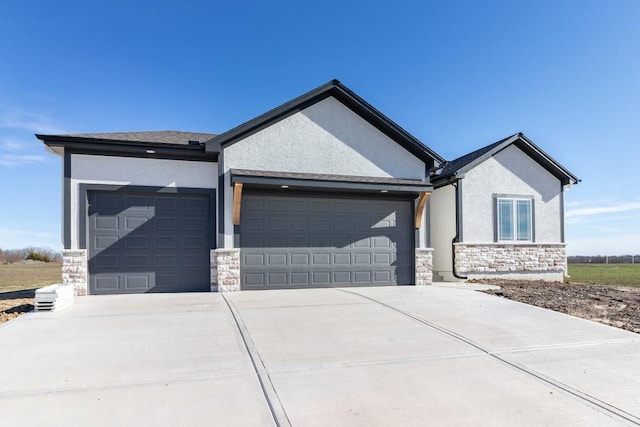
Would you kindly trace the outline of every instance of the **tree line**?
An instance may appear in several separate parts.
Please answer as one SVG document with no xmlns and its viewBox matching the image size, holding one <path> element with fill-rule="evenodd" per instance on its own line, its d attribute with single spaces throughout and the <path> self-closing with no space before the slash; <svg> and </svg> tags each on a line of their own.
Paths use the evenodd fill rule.
<svg viewBox="0 0 640 427">
<path fill-rule="evenodd" d="M 62 254 L 58 251 L 49 248 L 39 247 L 27 247 L 20 249 L 0 249 L 0 264 L 10 264 L 29 260 L 45 262 L 62 262 Z"/>
</svg>

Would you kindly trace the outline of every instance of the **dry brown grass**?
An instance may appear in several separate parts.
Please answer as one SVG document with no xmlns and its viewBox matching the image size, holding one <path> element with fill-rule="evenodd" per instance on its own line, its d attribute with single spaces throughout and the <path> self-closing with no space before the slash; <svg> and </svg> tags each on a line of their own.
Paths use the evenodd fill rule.
<svg viewBox="0 0 640 427">
<path fill-rule="evenodd" d="M 61 283 L 61 263 L 24 262 L 26 263 L 6 264 L 0 264 L 0 323 L 10 320 L 33 309 L 33 299 L 37 288 L 56 283 Z"/>
</svg>

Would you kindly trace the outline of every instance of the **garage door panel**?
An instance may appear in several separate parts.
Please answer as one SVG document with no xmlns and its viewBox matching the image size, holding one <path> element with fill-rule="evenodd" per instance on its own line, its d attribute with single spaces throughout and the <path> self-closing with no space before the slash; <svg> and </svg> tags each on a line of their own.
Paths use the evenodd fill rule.
<svg viewBox="0 0 640 427">
<path fill-rule="evenodd" d="M 390 198 L 381 200 L 355 196 L 301 195 L 253 191 L 249 189 L 243 195 L 240 231 L 241 261 L 241 282 L 244 289 L 259 289 L 279 287 L 346 286 L 352 285 L 405 284 L 413 283 L 413 239 L 414 233 L 411 220 L 412 201 Z M 401 265 L 397 263 L 396 250 L 407 254 L 407 262 Z M 282 225 L 285 220 L 287 225 L 286 230 L 282 231 Z M 244 209 L 249 205 L 254 209 Z"/>
<path fill-rule="evenodd" d="M 182 249 L 186 250 L 193 249 L 197 249 L 206 246 L 206 242 L 207 240 L 206 236 L 197 236 L 193 237 L 182 237 Z"/>
<path fill-rule="evenodd" d="M 354 242 L 353 245 L 354 248 L 371 248 L 371 238 L 360 238 L 360 239 Z"/>
<path fill-rule="evenodd" d="M 357 283 L 371 283 L 372 281 L 372 276 L 371 271 L 355 271 L 354 274 L 354 282 Z"/>
<path fill-rule="evenodd" d="M 241 251 L 241 256 L 243 261 L 243 265 L 250 267 L 255 266 L 265 266 L 265 254 L 259 253 L 242 253 Z"/>
<path fill-rule="evenodd" d="M 146 292 L 208 291 L 210 287 L 209 244 L 209 229 L 211 222 L 209 208 L 209 196 L 176 194 L 131 194 L 120 192 L 89 191 L 89 198 L 89 285 L 91 294 L 135 293 Z"/>
<path fill-rule="evenodd" d="M 122 240 L 126 249 L 149 249 L 149 237 L 142 235 L 131 235 Z"/>
<path fill-rule="evenodd" d="M 102 210 L 107 210 L 111 209 L 116 210 L 120 208 L 121 206 L 122 199 L 112 194 L 101 194 L 96 196 L 93 202 L 93 206 Z"/>
<path fill-rule="evenodd" d="M 331 212 L 331 205 L 324 202 L 323 201 L 311 200 L 311 211 L 316 214 L 325 214 Z"/>
<path fill-rule="evenodd" d="M 312 284 L 315 285 L 327 285 L 331 284 L 331 272 L 329 271 L 316 271 L 311 273 L 312 277 Z"/>
<path fill-rule="evenodd" d="M 260 247 L 264 247 L 265 245 L 265 239 L 263 235 L 244 235 L 243 237 L 246 247 L 255 248 Z"/>
<path fill-rule="evenodd" d="M 291 256 L 291 265 L 294 266 L 306 266 L 310 265 L 310 254 L 306 253 L 292 253 Z"/>
<path fill-rule="evenodd" d="M 96 236 L 93 240 L 95 249 L 100 250 L 104 250 L 114 245 L 118 242 L 118 236 L 106 235 L 102 235 L 104 236 Z"/>
<path fill-rule="evenodd" d="M 279 241 L 285 241 L 288 243 L 285 245 L 277 245 L 291 248 L 298 247 L 309 247 L 311 244 L 311 240 L 310 236 L 305 236 L 289 235 L 288 237 L 284 237 Z M 278 240 L 273 240 L 274 242 L 278 242 Z"/>
<path fill-rule="evenodd" d="M 288 210 L 292 211 L 293 212 L 307 212 L 307 214 L 310 210 L 310 202 L 307 200 L 298 200 L 292 199 L 294 200 L 290 200 L 288 206 Z"/>
<path fill-rule="evenodd" d="M 117 269 L 121 264 L 119 255 L 111 255 L 105 254 L 99 258 L 96 262 L 96 267 L 102 270 L 113 269 Z"/>
<path fill-rule="evenodd" d="M 317 266 L 326 266 L 331 264 L 330 259 L 331 261 L 331 253 L 311 253 L 312 265 Z"/>
<path fill-rule="evenodd" d="M 288 285 L 289 281 L 287 280 L 288 274 L 285 272 L 269 272 L 271 273 L 267 273 L 267 277 L 268 283 L 271 286 L 277 286 L 279 287 Z"/>
<path fill-rule="evenodd" d="M 269 253 L 267 256 L 267 265 L 270 266 L 277 266 L 275 267 L 283 266 L 287 265 L 287 254 L 285 253 Z"/>
<path fill-rule="evenodd" d="M 152 260 L 148 254 L 135 255 L 129 254 L 125 258 L 124 265 L 128 270 L 135 269 L 142 269 L 142 268 L 146 269 L 150 268 L 152 264 Z"/>
<path fill-rule="evenodd" d="M 351 213 L 351 203 L 348 201 L 336 201 L 332 203 L 331 202 L 332 212 L 335 213 Z"/>
<path fill-rule="evenodd" d="M 388 270 L 384 270 L 380 271 L 374 271 L 373 281 L 377 283 L 388 283 L 393 280 L 392 279 L 392 272 Z"/>
<path fill-rule="evenodd" d="M 119 224 L 118 217 L 114 216 L 103 216 L 101 217 L 97 217 L 95 221 L 95 228 L 101 230 L 118 230 Z"/>
<path fill-rule="evenodd" d="M 183 230 L 186 231 L 205 232 L 207 228 L 207 218 L 197 217 L 188 217 L 183 219 Z"/>
<path fill-rule="evenodd" d="M 127 230 L 133 230 L 141 228 L 145 226 L 148 227 L 147 223 L 150 219 L 146 216 L 137 216 L 133 213 L 129 214 L 126 214 L 124 218 L 124 228 Z"/>
<path fill-rule="evenodd" d="M 195 213 L 196 215 L 200 215 L 200 213 L 207 210 L 209 201 L 201 197 L 181 197 L 182 204 L 182 208 L 185 215 L 189 215 Z"/>
<path fill-rule="evenodd" d="M 139 291 L 149 289 L 150 285 L 149 275 L 139 275 L 129 274 L 125 276 L 125 289 L 135 291 Z"/>
<path fill-rule="evenodd" d="M 380 265 L 378 264 L 387 265 L 391 265 L 393 261 L 392 258 L 393 258 L 391 253 L 374 253 L 373 256 L 373 264 Z"/>
<path fill-rule="evenodd" d="M 179 236 L 172 235 L 170 236 L 155 236 L 154 240 L 154 244 L 156 249 L 169 249 L 178 250 L 178 244 Z"/>
<path fill-rule="evenodd" d="M 96 279 L 95 284 L 95 289 L 103 291 L 116 291 L 120 288 L 119 283 L 119 275 L 102 275 Z"/>
<path fill-rule="evenodd" d="M 291 282 L 289 283 L 293 286 L 307 286 L 311 284 L 311 276 L 310 272 L 292 272 L 290 276 Z"/>
<path fill-rule="evenodd" d="M 174 217 L 169 217 L 155 216 L 155 229 L 158 231 L 173 231 L 177 230 L 178 226 L 177 219 Z"/>
<path fill-rule="evenodd" d="M 243 275 L 244 285 L 254 288 L 260 287 L 264 287 L 266 282 L 266 273 L 247 273 Z"/>
<path fill-rule="evenodd" d="M 333 264 L 336 265 L 351 265 L 352 263 L 352 258 L 350 253 L 334 253 L 333 256 Z"/>
<path fill-rule="evenodd" d="M 339 232 L 350 232 L 351 230 L 351 220 L 347 218 L 338 218 L 334 219 L 334 231 Z"/>
<path fill-rule="evenodd" d="M 155 207 L 158 211 L 158 213 L 162 213 L 162 211 L 168 211 L 175 212 L 178 208 L 178 200 L 174 198 L 168 197 L 160 197 L 155 200 Z"/>
<path fill-rule="evenodd" d="M 197 268 L 207 262 L 207 258 L 201 254 L 195 253 L 197 254 L 183 254 L 180 258 L 181 263 L 182 267 L 189 269 L 193 268 Z"/>
<path fill-rule="evenodd" d="M 265 200 L 259 199 L 250 199 L 243 201 L 242 206 L 242 208 L 243 212 L 258 211 L 264 211 L 265 209 Z M 275 209 L 271 209 L 269 210 L 273 210 Z"/>
<path fill-rule="evenodd" d="M 361 264 L 370 265 L 371 263 L 371 254 L 367 253 L 357 253 L 355 254 L 354 255 L 354 264 L 358 265 Z"/>
</svg>

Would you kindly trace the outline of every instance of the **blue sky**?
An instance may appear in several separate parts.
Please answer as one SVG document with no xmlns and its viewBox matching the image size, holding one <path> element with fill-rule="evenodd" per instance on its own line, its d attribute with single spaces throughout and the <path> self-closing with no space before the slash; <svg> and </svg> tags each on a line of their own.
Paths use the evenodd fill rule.
<svg viewBox="0 0 640 427">
<path fill-rule="evenodd" d="M 61 160 L 47 151 L 32 134 L 153 130 L 180 130 L 221 133 L 336 77 L 443 157 L 452 159 L 520 130 L 584 181 L 567 192 L 567 237 L 570 255 L 640 253 L 640 140 L 640 4 L 637 0 L 471 1 L 362 2 L 358 1 L 289 2 L 213 1 L 68 1 L 2 0 L 0 7 L 0 248 L 13 248 L 34 245 L 60 249 Z"/>
</svg>

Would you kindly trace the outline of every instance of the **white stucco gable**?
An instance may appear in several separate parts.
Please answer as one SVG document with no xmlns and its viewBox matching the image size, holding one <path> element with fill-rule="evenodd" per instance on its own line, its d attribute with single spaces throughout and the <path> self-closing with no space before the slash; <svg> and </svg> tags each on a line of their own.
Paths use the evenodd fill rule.
<svg viewBox="0 0 640 427">
<path fill-rule="evenodd" d="M 464 242 L 491 242 L 495 241 L 494 206 L 494 196 L 512 196 L 531 197 L 533 200 L 535 228 L 534 238 L 536 242 L 554 243 L 562 242 L 562 205 L 561 201 L 562 187 L 558 179 L 516 146 L 510 145 L 465 173 L 462 183 L 462 234 Z"/>
<path fill-rule="evenodd" d="M 226 170 L 233 168 L 287 172 L 405 178 L 410 179 L 425 179 L 425 163 L 333 97 L 328 97 L 224 148 L 224 164 Z"/>
</svg>

